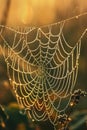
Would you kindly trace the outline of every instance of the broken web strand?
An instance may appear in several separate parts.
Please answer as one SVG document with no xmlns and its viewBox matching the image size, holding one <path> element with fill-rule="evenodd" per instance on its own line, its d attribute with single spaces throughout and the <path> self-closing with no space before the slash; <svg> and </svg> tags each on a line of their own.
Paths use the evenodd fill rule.
<svg viewBox="0 0 87 130">
<path fill-rule="evenodd" d="M 37 32 L 37 34 L 40 37 L 36 36 L 37 37 L 33 40 L 35 41 L 39 38 L 39 42 L 40 52 L 37 52 L 41 54 L 36 58 L 35 57 L 36 61 L 38 58 L 38 63 L 40 59 L 40 62 L 38 67 L 37 68 L 36 65 L 34 65 L 35 61 L 34 59 L 31 64 L 30 59 L 33 55 L 34 58 L 34 55 L 32 53 L 33 51 L 29 48 L 28 44 L 32 44 L 32 42 L 28 43 L 27 40 L 24 39 L 26 44 L 21 48 L 20 52 L 16 53 L 13 48 L 20 44 L 21 39 L 21 35 L 18 43 L 15 41 L 17 34 L 22 34 L 27 36 L 30 32 L 27 33 L 25 32 L 20 33 L 19 30 L 16 34 L 16 31 L 14 37 L 13 46 L 11 47 L 10 48 L 9 44 L 1 34 L 0 35 L 4 42 L 4 49 L 7 48 L 7 54 L 8 55 L 4 54 L 5 60 L 7 64 L 8 67 L 7 67 L 9 79 L 11 82 L 13 86 L 15 93 L 16 96 L 20 105 L 22 105 L 28 112 L 28 110 L 32 112 L 31 113 L 29 111 L 29 115 L 33 116 L 34 119 L 39 121 L 46 120 L 49 118 L 50 122 L 54 125 L 57 124 L 58 117 L 60 113 L 65 111 L 69 104 L 70 100 L 69 101 L 66 106 L 66 107 L 61 110 L 59 110 L 61 103 L 62 99 L 67 97 L 69 92 L 70 92 L 70 95 L 72 95 L 72 91 L 75 84 L 77 78 L 78 68 L 78 63 L 80 52 L 81 44 L 81 40 L 87 31 L 87 29 L 84 31 L 79 40 L 75 45 L 74 47 L 70 46 L 70 44 L 66 42 L 61 28 L 61 32 L 60 36 L 58 33 L 59 39 L 59 41 L 54 43 L 58 46 L 57 47 L 56 49 L 61 56 L 62 56 L 63 60 L 61 60 L 54 48 L 54 53 L 52 54 L 56 53 L 57 58 L 60 64 L 56 63 L 54 56 L 50 54 L 51 57 L 54 62 L 54 64 L 50 61 L 51 62 L 47 63 L 49 57 L 48 56 L 50 52 L 49 51 L 49 46 L 47 48 L 48 48 L 45 56 L 45 62 L 43 60 L 43 64 L 45 64 L 46 61 L 46 65 L 41 68 L 38 68 L 42 66 L 41 61 L 42 63 L 41 56 L 42 58 L 41 48 L 43 48 L 44 42 L 42 45 L 41 39 L 40 41 L 41 37 L 38 33 L 42 32 L 47 39 L 49 40 L 50 36 L 48 37 L 45 34 L 41 28 L 39 28 Z M 19 54 L 23 52 L 23 47 L 25 47 L 26 45 L 27 51 L 25 57 L 21 57 Z M 61 37 L 63 38 L 64 42 L 65 45 L 71 50 L 69 53 L 65 50 L 62 42 Z M 76 58 L 75 65 L 73 65 L 73 60 L 74 50 L 76 50 Z M 72 59 L 72 68 L 73 69 L 69 70 L 69 60 L 70 56 Z M 44 109 L 45 107 L 43 114 L 39 115 L 39 114 L 35 112 L 40 109 L 41 111 L 43 107 Z M 56 108 L 55 104 L 55 99 L 56 99 L 59 98 L 60 100 Z M 30 51 L 30 58 L 28 59 L 28 63 L 26 60 L 26 56 L 27 56 Z M 51 99 L 52 93 L 55 95 L 55 96 L 54 100 Z M 13 76 L 11 76 L 10 69 L 13 71 Z M 15 71 L 17 74 L 17 80 L 16 82 L 15 75 Z M 59 44 L 61 46 L 62 50 L 62 52 L 59 48 Z M 27 68 L 27 70 L 25 70 L 25 65 L 23 64 L 26 64 Z M 15 68 L 15 67 L 18 62 L 18 68 Z M 49 67 L 45 66 L 48 64 L 50 64 L 50 67 Z M 35 67 L 36 69 L 33 71 L 32 67 Z M 51 33 L 48 34 L 53 36 L 51 32 L 50 30 L 49 32 Z M 40 98 L 42 101 L 42 103 L 39 102 Z M 54 113 L 56 113 L 54 118 L 53 115 Z M 65 56 L 64 57 L 64 52 L 67 55 Z M 20 64 L 21 62 L 22 66 L 20 68 Z M 21 93 L 18 93 L 18 89 L 19 91 Z M 40 94 L 43 96 L 38 96 Z M 48 88 L 47 85 L 47 81 L 48 83 Z M 51 28 L 53 27 L 51 24 Z M 49 42 L 48 42 L 48 46 L 49 44 Z M 36 48 L 35 52 L 37 50 Z M 63 56 L 62 54 L 63 51 Z M 30 78 L 27 77 L 29 76 Z M 66 80 L 66 85 L 65 83 Z M 71 85 L 70 83 L 71 80 Z M 65 94 L 64 92 L 65 89 Z M 50 91 L 52 92 L 51 94 Z M 59 42 L 60 40 L 60 44 Z M 21 69 L 22 67 L 22 71 Z M 21 74 L 21 78 L 20 76 Z"/>
</svg>

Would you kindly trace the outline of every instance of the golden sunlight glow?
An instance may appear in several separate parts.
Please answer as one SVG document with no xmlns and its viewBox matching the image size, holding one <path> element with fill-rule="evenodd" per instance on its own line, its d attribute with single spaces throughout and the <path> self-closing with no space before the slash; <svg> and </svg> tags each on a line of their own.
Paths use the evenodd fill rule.
<svg viewBox="0 0 87 130">
<path fill-rule="evenodd" d="M 18 14 L 19 17 L 17 18 L 21 20 L 21 22 L 23 22 L 25 24 L 27 24 L 32 21 L 33 13 L 33 11 L 31 7 L 29 7 L 29 4 L 28 6 L 27 2 L 23 4 L 23 7 L 22 5 L 20 9 L 19 7 Z M 29 17 L 28 18 L 28 16 L 29 16 Z"/>
<path fill-rule="evenodd" d="M 28 7 L 27 3 L 24 3 L 23 7 L 22 5 L 20 9 L 19 7 L 19 13 L 18 11 L 19 19 L 21 19 L 21 20 L 25 25 L 27 21 L 28 11 Z"/>
<path fill-rule="evenodd" d="M 1 5 L 4 5 L 4 1 L 2 0 L 0 0 L 0 19 L 1 21 L 3 10 L 4 10 L 4 6 Z"/>
<path fill-rule="evenodd" d="M 9 18 L 9 22 L 7 23 L 11 24 L 9 23 L 14 23 L 18 25 L 20 24 L 18 23 L 23 24 L 43 24 L 53 22 L 53 21 L 55 18 L 55 0 L 14 0 L 16 1 L 12 0 L 11 5 L 10 13 Z"/>
<path fill-rule="evenodd" d="M 53 22 L 53 21 L 55 18 L 55 0 L 31 0 L 31 4 L 34 14 L 34 21 L 39 24 L 44 24 L 48 23 Z"/>
<path fill-rule="evenodd" d="M 67 14 L 69 11 L 71 17 L 74 10 L 75 13 L 74 14 L 76 13 L 76 9 L 79 13 L 83 11 L 84 12 L 87 8 L 87 1 L 85 0 L 86 1 L 80 0 L 81 1 L 77 0 L 74 3 L 73 0 L 11 0 L 11 4 L 10 9 L 8 20 L 8 25 L 32 25 L 30 24 L 35 25 L 33 24 L 37 25 L 41 25 L 51 23 L 56 19 L 58 20 L 59 16 L 62 15 L 64 16 L 65 15 L 67 19 Z M 2 14 L 2 9 L 3 9 L 5 5 L 5 1 L 1 0 L 0 1 L 0 17 L 3 17 L 1 16 Z M 75 11 L 74 9 L 75 6 Z M 73 6 L 73 10 L 72 8 Z"/>
</svg>

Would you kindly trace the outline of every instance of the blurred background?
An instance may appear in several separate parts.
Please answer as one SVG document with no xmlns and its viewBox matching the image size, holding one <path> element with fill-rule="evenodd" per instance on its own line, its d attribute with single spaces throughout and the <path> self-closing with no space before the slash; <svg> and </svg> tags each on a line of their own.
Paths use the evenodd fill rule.
<svg viewBox="0 0 87 130">
<path fill-rule="evenodd" d="M 20 26 L 20 27 L 39 26 L 45 25 L 59 21 L 69 18 L 82 13 L 87 12 L 87 0 L 37 0 L 0 0 L 0 24 L 13 27 Z M 41 123 L 43 122 L 38 123 L 32 122 L 33 121 L 27 119 L 26 115 L 24 115 L 20 112 L 15 98 L 11 90 L 11 87 L 8 80 L 6 64 L 4 60 L 3 56 L 0 49 L 0 104 L 4 106 L 5 110 L 9 116 L 9 118 L 6 122 L 6 128 L 1 126 L 0 130 L 2 129 L 9 130 L 53 130 L 53 126 L 48 122 L 47 122 Z M 66 23 L 64 29 L 64 34 L 68 42 L 72 44 L 73 42 L 76 43 L 76 42 L 81 35 L 83 31 L 87 28 L 87 15 L 85 15 L 77 19 L 71 20 L 67 22 Z M 69 126 L 69 130 L 87 130 L 87 97 L 81 99 L 79 103 L 75 108 L 71 115 L 73 120 L 72 121 Z M 77 82 L 75 88 L 75 89 L 79 89 L 79 88 L 86 91 L 87 93 L 87 33 L 86 33 L 82 40 L 81 54 L 80 59 L 79 72 Z"/>
</svg>

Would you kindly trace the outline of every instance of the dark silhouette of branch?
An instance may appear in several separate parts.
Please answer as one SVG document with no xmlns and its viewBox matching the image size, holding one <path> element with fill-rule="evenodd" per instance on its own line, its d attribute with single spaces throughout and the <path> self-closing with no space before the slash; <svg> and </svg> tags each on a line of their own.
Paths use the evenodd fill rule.
<svg viewBox="0 0 87 130">
<path fill-rule="evenodd" d="M 5 7 L 4 12 L 3 10 L 2 18 L 0 24 L 5 26 L 7 22 L 9 12 L 11 0 L 6 0 Z M 3 32 L 4 30 L 3 28 L 3 31 L 1 27 L 0 30 L 1 31 Z"/>
<path fill-rule="evenodd" d="M 2 25 L 6 25 L 7 20 L 10 7 L 10 4 L 11 0 L 6 0 L 5 9 L 3 12 L 1 23 Z"/>
<path fill-rule="evenodd" d="M 6 0 L 5 7 L 4 12 L 3 10 L 2 18 L 0 24 L 5 26 L 7 22 L 9 12 L 11 0 Z M 4 32 L 5 30 L 6 29 L 1 27 L 0 29 L 0 33 L 4 33 L 2 34 L 5 35 Z M 0 39 L 0 44 L 2 41 L 0 37 Z"/>
</svg>

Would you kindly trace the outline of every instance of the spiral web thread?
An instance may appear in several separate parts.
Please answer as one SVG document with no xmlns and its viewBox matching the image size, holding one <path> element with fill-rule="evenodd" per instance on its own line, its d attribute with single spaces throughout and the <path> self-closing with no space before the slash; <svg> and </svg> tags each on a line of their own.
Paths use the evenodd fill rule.
<svg viewBox="0 0 87 130">
<path fill-rule="evenodd" d="M 6 33 L 5 37 L 1 31 L 0 35 L 0 39 L 2 39 L 3 47 L 3 53 L 5 60 L 7 64 L 7 70 L 9 78 L 9 80 L 13 87 L 13 89 L 20 107 L 21 105 L 26 111 L 30 119 L 31 118 L 37 121 L 45 121 L 49 119 L 51 123 L 55 126 L 56 126 L 58 122 L 58 118 L 61 113 L 65 113 L 66 110 L 70 102 L 70 99 L 72 95 L 72 92 L 76 82 L 78 71 L 78 62 L 80 54 L 81 42 L 81 40 L 87 31 L 87 29 L 83 32 L 77 43 L 73 46 L 70 45 L 66 40 L 64 36 L 63 31 L 64 25 L 66 21 L 64 19 L 64 21 L 54 24 L 39 28 L 33 28 L 21 29 L 21 31 L 12 29 L 13 28 L 5 27 L 1 24 L 0 26 L 2 30 L 5 28 Z M 66 100 L 66 104 L 63 104 L 64 100 Z M 53 32 L 55 32 L 54 28 L 56 28 L 56 33 Z"/>
</svg>

